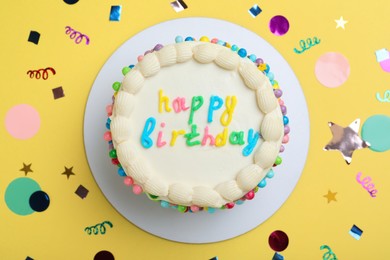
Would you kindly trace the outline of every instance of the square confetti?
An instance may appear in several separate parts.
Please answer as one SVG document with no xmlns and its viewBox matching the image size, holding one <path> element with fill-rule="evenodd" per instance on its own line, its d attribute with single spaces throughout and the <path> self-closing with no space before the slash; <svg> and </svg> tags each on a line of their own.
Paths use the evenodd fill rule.
<svg viewBox="0 0 390 260">
<path fill-rule="evenodd" d="M 83 199 L 86 198 L 86 197 L 89 192 L 90 191 L 83 186 L 84 185 L 79 185 L 79 186 L 75 192 L 79 197 Z"/>
<path fill-rule="evenodd" d="M 54 88 L 52 90 L 54 99 L 56 99 L 61 98 L 65 96 L 64 93 L 63 89 L 60 85 L 60 87 Z"/>
<path fill-rule="evenodd" d="M 275 253 L 272 259 L 273 260 L 284 260 L 284 256 L 283 256 L 280 254 L 276 252 Z"/>
<path fill-rule="evenodd" d="M 30 31 L 29 38 L 28 36 L 28 41 L 33 43 L 37 45 L 39 41 L 40 37 L 40 33 L 35 31 Z"/>
<path fill-rule="evenodd" d="M 218 259 L 217 255 L 216 257 L 214 257 L 208 260 L 218 260 Z"/>
<path fill-rule="evenodd" d="M 355 225 L 354 224 L 349 232 L 350 235 L 357 240 L 359 240 L 360 239 L 363 232 L 360 228 Z"/>
<path fill-rule="evenodd" d="M 386 50 L 388 49 L 382 48 L 384 49 L 377 50 L 375 53 L 377 61 L 377 62 L 381 62 L 385 60 L 390 59 L 390 53 Z"/>
<path fill-rule="evenodd" d="M 121 11 L 122 7 L 121 5 L 117 5 L 115 6 L 111 6 L 110 15 L 109 20 L 112 21 L 120 21 L 121 15 Z"/>
<path fill-rule="evenodd" d="M 252 16 L 254 18 L 262 12 L 261 8 L 256 4 L 255 5 L 251 7 L 248 11 Z"/>
<path fill-rule="evenodd" d="M 176 1 L 170 3 L 170 4 L 173 9 L 177 12 L 179 12 L 183 11 L 183 10 L 188 8 L 188 7 L 183 0 L 178 0 Z"/>
<path fill-rule="evenodd" d="M 28 256 L 27 256 L 25 260 L 34 260 L 34 259 Z"/>
</svg>

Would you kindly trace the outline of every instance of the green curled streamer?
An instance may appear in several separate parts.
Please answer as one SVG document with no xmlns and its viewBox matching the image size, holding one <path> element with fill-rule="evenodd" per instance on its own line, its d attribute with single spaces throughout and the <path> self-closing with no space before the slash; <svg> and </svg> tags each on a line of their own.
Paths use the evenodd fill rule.
<svg viewBox="0 0 390 260">
<path fill-rule="evenodd" d="M 111 229 L 113 226 L 113 224 L 112 223 L 108 221 L 104 221 L 104 222 L 96 224 L 96 225 L 88 227 L 87 227 L 83 230 L 86 231 L 88 235 L 91 235 L 93 233 L 95 235 L 99 234 L 104 234 L 106 233 L 106 229 L 105 224 L 107 224 Z"/>
<path fill-rule="evenodd" d="M 320 245 L 320 250 L 321 250 L 325 249 L 329 251 L 327 252 L 325 252 L 323 256 L 323 260 L 338 260 L 337 257 L 332 251 L 330 247 L 326 245 L 322 245 L 321 247 Z"/>
</svg>

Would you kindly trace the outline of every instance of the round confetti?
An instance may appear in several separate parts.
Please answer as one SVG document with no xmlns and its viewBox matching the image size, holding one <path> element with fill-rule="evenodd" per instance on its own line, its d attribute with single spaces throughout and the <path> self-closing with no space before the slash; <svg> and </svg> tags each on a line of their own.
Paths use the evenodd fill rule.
<svg viewBox="0 0 390 260">
<path fill-rule="evenodd" d="M 281 36 L 287 33 L 289 29 L 289 22 L 284 16 L 278 15 L 279 16 L 275 16 L 270 20 L 269 25 L 270 30 L 273 34 L 277 36 Z"/>
<path fill-rule="evenodd" d="M 40 212 L 44 211 L 48 208 L 50 203 L 50 199 L 48 195 L 43 191 L 36 191 L 30 196 L 29 201 L 30 207 L 34 210 L 38 212 Z"/>
<path fill-rule="evenodd" d="M 113 260 L 115 259 L 112 253 L 108 251 L 104 250 L 99 252 L 95 255 L 94 260 Z"/>
<path fill-rule="evenodd" d="M 334 52 L 329 52 L 322 55 L 317 61 L 315 67 L 315 74 L 317 79 L 320 83 L 326 87 L 331 88 L 339 87 L 341 85 L 348 79 L 350 72 L 350 66 L 348 61 L 342 54 Z"/>
<path fill-rule="evenodd" d="M 72 5 L 78 2 L 80 0 L 62 0 L 67 4 Z"/>
<path fill-rule="evenodd" d="M 25 104 L 20 104 L 22 105 L 17 105 L 11 108 L 7 113 L 5 119 L 5 125 L 8 132 L 14 137 L 18 139 L 27 139 L 33 137 L 38 131 L 40 127 L 40 117 L 38 112 L 32 106 Z"/>
<path fill-rule="evenodd" d="M 370 143 L 370 149 L 377 152 L 384 152 L 390 150 L 390 117 L 386 115 L 373 115 L 367 119 L 364 123 L 362 127 L 361 133 L 363 140 Z"/>
<path fill-rule="evenodd" d="M 269 239 L 268 241 L 271 248 L 275 251 L 280 252 L 284 250 L 288 247 L 289 240 L 287 235 L 285 232 L 278 230 L 273 232 L 272 232 L 269 237 Z"/>
<path fill-rule="evenodd" d="M 8 186 L 5 192 L 5 201 L 9 209 L 16 214 L 25 216 L 33 213 L 34 209 L 30 205 L 29 201 L 32 194 L 40 190 L 39 184 L 30 178 L 22 177 L 23 178 L 18 178 L 11 182 Z"/>
</svg>

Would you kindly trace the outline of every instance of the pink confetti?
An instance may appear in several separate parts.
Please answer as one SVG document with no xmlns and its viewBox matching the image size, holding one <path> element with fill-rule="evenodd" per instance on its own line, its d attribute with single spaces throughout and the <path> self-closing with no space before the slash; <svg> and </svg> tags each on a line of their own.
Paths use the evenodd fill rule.
<svg viewBox="0 0 390 260">
<path fill-rule="evenodd" d="M 5 119 L 5 125 L 8 132 L 14 137 L 18 139 L 28 139 L 34 136 L 38 131 L 40 127 L 40 118 L 39 114 L 35 108 L 29 105 L 25 104 L 21 104 L 13 107 L 7 112 Z"/>
<path fill-rule="evenodd" d="M 334 52 L 329 52 L 322 55 L 317 61 L 315 67 L 315 74 L 317 79 L 320 83 L 326 87 L 331 88 L 335 88 L 341 86 L 348 79 L 350 72 L 350 66 L 348 61 L 342 54 Z"/>
</svg>

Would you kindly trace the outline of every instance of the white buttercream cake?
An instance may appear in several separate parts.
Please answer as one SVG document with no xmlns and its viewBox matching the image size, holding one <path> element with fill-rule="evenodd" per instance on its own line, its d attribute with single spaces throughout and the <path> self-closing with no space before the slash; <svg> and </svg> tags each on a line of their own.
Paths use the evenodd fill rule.
<svg viewBox="0 0 390 260">
<path fill-rule="evenodd" d="M 265 178 L 273 175 L 272 167 L 281 163 L 279 152 L 284 150 L 282 143 L 288 142 L 288 119 L 285 115 L 285 107 L 274 92 L 275 81 L 270 76 L 269 67 L 251 55 L 247 57 L 245 49 L 223 42 L 209 41 L 204 36 L 198 41 L 192 39 L 164 46 L 159 44 L 154 49 L 139 57 L 136 65 L 124 69 L 125 76 L 121 84 L 115 83 L 114 105 L 109 108 L 108 132 L 105 137 L 111 144 L 110 156 L 119 167 L 118 171 L 124 178 L 125 184 L 133 187 L 134 194 L 145 193 L 152 199 L 160 202 L 162 207 L 173 207 L 182 212 L 194 212 L 205 209 L 212 211 L 217 208 L 230 208 L 246 199 L 252 199 L 258 187 L 265 187 Z"/>
</svg>

